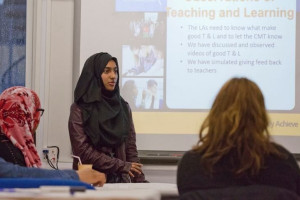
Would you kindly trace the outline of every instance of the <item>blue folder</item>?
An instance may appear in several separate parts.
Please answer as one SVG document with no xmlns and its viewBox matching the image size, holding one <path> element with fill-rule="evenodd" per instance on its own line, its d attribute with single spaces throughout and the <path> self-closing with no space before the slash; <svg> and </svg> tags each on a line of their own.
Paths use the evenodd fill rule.
<svg viewBox="0 0 300 200">
<path fill-rule="evenodd" d="M 79 186 L 87 188 L 85 189 L 90 189 L 94 190 L 95 188 L 91 185 L 80 181 L 74 180 L 53 179 L 40 178 L 0 178 L 0 188 L 38 188 L 41 186 Z"/>
</svg>

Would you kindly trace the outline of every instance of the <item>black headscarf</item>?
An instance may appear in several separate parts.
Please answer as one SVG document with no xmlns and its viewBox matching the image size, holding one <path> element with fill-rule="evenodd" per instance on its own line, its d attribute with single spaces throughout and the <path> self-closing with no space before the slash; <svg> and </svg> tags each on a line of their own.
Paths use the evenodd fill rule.
<svg viewBox="0 0 300 200">
<path fill-rule="evenodd" d="M 119 70 L 117 58 L 113 57 L 107 53 L 97 53 L 88 58 L 85 63 L 75 89 L 74 95 L 75 101 L 80 107 L 82 112 L 83 124 L 84 130 L 95 146 L 99 145 L 111 147 L 117 146 L 125 140 L 128 134 L 130 125 L 129 112 L 126 103 L 120 95 L 119 86 L 119 71 L 117 82 L 114 90 L 110 91 L 106 90 L 101 77 L 105 67 L 110 60 L 114 60 Z"/>
</svg>

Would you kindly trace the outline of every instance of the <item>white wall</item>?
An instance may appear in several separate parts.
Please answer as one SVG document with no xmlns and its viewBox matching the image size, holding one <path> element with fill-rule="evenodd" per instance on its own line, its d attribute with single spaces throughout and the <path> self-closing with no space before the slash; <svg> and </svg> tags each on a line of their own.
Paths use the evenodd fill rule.
<svg viewBox="0 0 300 200">
<path fill-rule="evenodd" d="M 69 113 L 69 109 L 72 102 L 73 58 L 73 37 L 74 15 L 74 0 L 48 0 L 34 1 L 27 1 L 32 5 L 33 16 L 28 18 L 32 24 L 31 28 L 32 36 L 32 49 L 27 48 L 27 65 L 31 65 L 31 74 L 28 74 L 27 80 L 31 77 L 31 83 L 25 83 L 39 94 L 43 106 L 45 110 L 37 135 L 37 146 L 40 154 L 43 147 L 55 145 L 59 147 L 62 152 L 69 152 L 64 155 L 71 155 L 71 150 L 65 147 L 71 147 L 64 142 L 70 140 L 61 140 L 61 138 L 69 137 L 68 133 L 67 124 Z M 67 159 L 62 156 L 62 160 Z"/>
</svg>

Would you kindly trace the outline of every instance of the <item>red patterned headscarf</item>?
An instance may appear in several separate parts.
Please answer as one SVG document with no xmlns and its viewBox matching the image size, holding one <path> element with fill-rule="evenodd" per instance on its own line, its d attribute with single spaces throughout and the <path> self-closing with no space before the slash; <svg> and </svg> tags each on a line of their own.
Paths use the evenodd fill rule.
<svg viewBox="0 0 300 200">
<path fill-rule="evenodd" d="M 41 167 L 41 161 L 36 150 L 34 142 L 33 135 L 39 123 L 41 114 L 38 110 L 40 107 L 40 102 L 39 98 L 35 92 L 28 88 L 17 86 L 6 89 L 0 96 L 0 124 L 1 132 L 5 134 L 16 147 L 21 150 L 24 156 L 27 167 Z"/>
</svg>

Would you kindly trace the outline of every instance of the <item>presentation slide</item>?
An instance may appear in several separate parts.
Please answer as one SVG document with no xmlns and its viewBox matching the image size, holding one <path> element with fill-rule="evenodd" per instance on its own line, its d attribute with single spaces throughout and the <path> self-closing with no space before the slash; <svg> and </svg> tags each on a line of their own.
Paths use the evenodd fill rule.
<svg viewBox="0 0 300 200">
<path fill-rule="evenodd" d="M 137 137 L 137 146 L 141 150 L 182 151 L 190 149 L 197 141 L 199 129 L 211 106 L 216 95 L 223 84 L 232 77 L 246 77 L 257 83 L 264 94 L 266 106 L 270 117 L 270 131 L 275 140 L 285 146 L 294 153 L 300 153 L 300 99 L 299 44 L 299 17 L 300 0 L 154 0 L 90 0 L 81 2 L 80 11 L 79 39 L 78 37 L 80 59 L 79 68 L 81 70 L 86 59 L 91 55 L 97 52 L 107 52 L 118 58 L 120 67 L 120 87 L 122 95 L 132 108 Z"/>
</svg>

